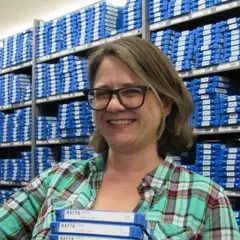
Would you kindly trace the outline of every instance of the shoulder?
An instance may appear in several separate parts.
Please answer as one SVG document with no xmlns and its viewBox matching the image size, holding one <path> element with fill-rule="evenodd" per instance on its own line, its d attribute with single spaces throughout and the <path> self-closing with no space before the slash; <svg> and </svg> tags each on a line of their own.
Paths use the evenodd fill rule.
<svg viewBox="0 0 240 240">
<path fill-rule="evenodd" d="M 214 201 L 216 201 L 220 198 L 225 196 L 223 188 L 209 178 L 201 175 L 189 170 L 184 167 L 180 166 L 174 166 L 171 173 L 169 180 L 170 185 L 176 185 L 178 191 L 188 191 L 189 196 L 190 195 L 194 195 L 199 198 L 203 201 L 211 201 L 211 205 Z"/>
<path fill-rule="evenodd" d="M 77 174 L 75 173 L 86 175 L 91 169 L 91 165 L 92 167 L 93 163 L 98 161 L 98 158 L 94 157 L 87 160 L 70 160 L 63 162 L 59 163 L 52 167 L 52 170 L 53 174 L 64 174 L 65 176 L 69 176 Z"/>
</svg>

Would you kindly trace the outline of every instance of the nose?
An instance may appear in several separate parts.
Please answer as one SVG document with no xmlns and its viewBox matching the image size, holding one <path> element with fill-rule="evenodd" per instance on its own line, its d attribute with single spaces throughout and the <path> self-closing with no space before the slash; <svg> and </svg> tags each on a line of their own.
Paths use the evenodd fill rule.
<svg viewBox="0 0 240 240">
<path fill-rule="evenodd" d="M 119 100 L 115 94 L 113 94 L 111 99 L 106 109 L 106 110 L 110 112 L 125 111 L 125 107 L 121 104 Z"/>
</svg>

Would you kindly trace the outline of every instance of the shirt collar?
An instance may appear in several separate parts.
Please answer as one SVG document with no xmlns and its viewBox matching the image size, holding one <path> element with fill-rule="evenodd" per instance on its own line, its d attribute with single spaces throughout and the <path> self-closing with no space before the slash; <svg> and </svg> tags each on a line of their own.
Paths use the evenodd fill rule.
<svg viewBox="0 0 240 240">
<path fill-rule="evenodd" d="M 154 190 L 155 194 L 161 191 L 162 187 L 168 179 L 169 179 L 172 172 L 176 166 L 172 156 L 168 155 L 167 155 L 162 164 L 161 164 L 153 170 L 147 174 L 145 176 L 142 180 L 142 185 L 149 187 Z M 95 173 L 103 172 L 104 170 L 105 162 L 103 157 L 93 157 L 89 162 L 89 168 L 90 172 Z"/>
</svg>

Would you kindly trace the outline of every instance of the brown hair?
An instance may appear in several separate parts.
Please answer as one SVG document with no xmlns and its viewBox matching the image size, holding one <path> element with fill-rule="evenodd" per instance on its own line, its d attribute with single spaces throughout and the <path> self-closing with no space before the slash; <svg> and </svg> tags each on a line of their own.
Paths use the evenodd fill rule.
<svg viewBox="0 0 240 240">
<path fill-rule="evenodd" d="M 185 150 L 192 146 L 194 137 L 192 128 L 189 124 L 189 118 L 193 110 L 193 102 L 191 96 L 188 91 L 183 82 L 169 60 L 159 48 L 145 40 L 137 37 L 126 37 L 103 45 L 90 55 L 89 60 L 89 77 L 90 87 L 93 87 L 96 74 L 99 67 L 105 56 L 115 56 L 128 65 L 129 68 L 154 91 L 159 100 L 162 113 L 164 103 L 172 102 L 172 108 L 170 114 L 165 118 L 164 115 L 159 127 L 157 147 L 160 156 L 165 157 L 167 153 L 171 153 Z M 90 141 L 90 144 L 97 152 L 107 156 L 109 147 L 105 139 L 97 129 Z"/>
</svg>

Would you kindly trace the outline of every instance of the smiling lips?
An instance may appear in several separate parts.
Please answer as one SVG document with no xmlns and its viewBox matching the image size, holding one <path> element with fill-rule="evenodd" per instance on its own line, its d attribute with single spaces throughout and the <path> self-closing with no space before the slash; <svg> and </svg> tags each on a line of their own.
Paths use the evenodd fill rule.
<svg viewBox="0 0 240 240">
<path fill-rule="evenodd" d="M 109 120 L 107 121 L 111 127 L 116 128 L 124 128 L 126 127 L 135 121 L 134 119 L 127 119 L 125 120 Z"/>
</svg>

